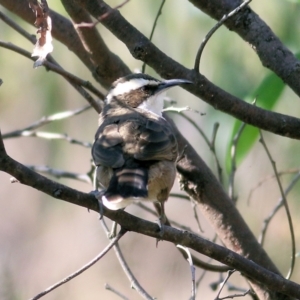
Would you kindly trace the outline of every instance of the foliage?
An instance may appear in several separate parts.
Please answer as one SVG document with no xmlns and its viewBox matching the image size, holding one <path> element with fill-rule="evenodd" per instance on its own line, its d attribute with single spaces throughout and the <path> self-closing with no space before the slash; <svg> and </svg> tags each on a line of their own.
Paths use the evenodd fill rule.
<svg viewBox="0 0 300 300">
<path fill-rule="evenodd" d="M 43 16 L 35 14 L 24 0 L 0 0 L 0 29 L 3 34 L 0 44 L 1 84 L 0 124 L 2 133 L 0 144 L 0 208 L 1 229 L 0 286 L 4 286 L 0 299 L 28 298 L 74 271 L 96 253 L 102 251 L 88 266 L 105 256 L 97 265 L 67 284 L 48 293 L 48 298 L 92 299 L 117 297 L 135 299 L 143 298 L 178 299 L 188 298 L 192 286 L 191 298 L 219 299 L 242 296 L 246 299 L 274 299 L 290 299 L 300 294 L 299 264 L 296 258 L 299 218 L 296 212 L 299 207 L 295 191 L 299 178 L 299 157 L 293 154 L 299 152 L 300 122 L 298 118 L 300 89 L 298 59 L 289 49 L 298 49 L 298 4 L 274 0 L 271 4 L 254 1 L 248 6 L 215 26 L 222 16 L 234 10 L 240 1 L 195 0 L 185 1 L 128 1 L 65 0 L 49 3 L 54 51 L 34 70 L 31 54 L 36 42 L 33 25 L 39 18 L 40 41 L 52 47 L 46 1 L 29 1 L 37 13 L 42 6 Z M 145 62 L 146 73 L 163 78 L 183 78 L 193 81 L 195 85 L 169 93 L 170 99 L 178 103 L 169 105 L 167 119 L 174 124 L 181 156 L 177 163 L 179 180 L 165 210 L 172 226 L 166 226 L 164 232 L 159 232 L 155 219 L 152 207 L 147 204 L 132 205 L 127 212 L 103 210 L 104 234 L 99 233 L 98 215 L 87 213 L 83 207 L 98 212 L 98 203 L 91 193 L 93 177 L 90 149 L 97 126 L 97 116 L 105 93 L 115 79 L 142 67 Z M 121 230 L 116 239 L 109 241 L 107 223 L 111 220 L 120 224 Z M 199 73 L 194 60 L 202 47 Z M 130 292 L 128 282 L 123 278 L 121 267 L 135 290 Z M 112 247 L 119 262 L 106 252 Z M 182 259 L 178 249 L 188 258 L 188 262 Z M 155 238 L 164 240 L 155 247 Z M 155 24 L 151 44 L 148 39 Z M 277 273 L 290 275 L 285 279 Z M 200 42 L 206 35 L 207 44 Z M 279 198 L 277 207 L 273 202 Z M 212 36 L 207 36 L 212 27 Z M 65 201 L 50 201 L 54 198 Z M 291 253 L 296 260 L 290 260 Z"/>
</svg>

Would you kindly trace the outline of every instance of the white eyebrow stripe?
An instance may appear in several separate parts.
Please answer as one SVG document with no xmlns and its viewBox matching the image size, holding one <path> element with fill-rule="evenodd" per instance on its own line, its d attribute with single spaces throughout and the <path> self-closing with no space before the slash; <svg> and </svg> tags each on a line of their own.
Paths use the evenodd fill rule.
<svg viewBox="0 0 300 300">
<path fill-rule="evenodd" d="M 118 85 L 109 93 L 113 96 L 116 96 L 130 92 L 132 90 L 136 90 L 148 84 L 152 85 L 156 85 L 160 82 L 153 80 L 149 80 L 151 81 L 141 78 L 137 78 L 124 82 L 116 84 Z"/>
</svg>

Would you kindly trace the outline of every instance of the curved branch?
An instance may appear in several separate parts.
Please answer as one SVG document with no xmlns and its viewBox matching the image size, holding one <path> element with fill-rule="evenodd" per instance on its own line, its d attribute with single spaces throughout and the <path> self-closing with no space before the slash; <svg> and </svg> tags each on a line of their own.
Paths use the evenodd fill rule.
<svg viewBox="0 0 300 300">
<path fill-rule="evenodd" d="M 58 65 L 47 60 L 43 61 L 43 65 L 50 70 L 63 76 L 90 104 L 99 114 L 101 112 L 101 108 L 99 104 L 82 86 L 88 89 L 97 95 L 100 99 L 104 99 L 104 95 L 93 86 L 90 82 L 83 80 L 76 76 L 66 71 Z M 14 45 L 11 43 L 6 43 L 0 40 L 0 47 L 6 48 L 22 55 L 34 61 L 35 60 L 28 51 L 24 50 L 24 49 Z"/>
<path fill-rule="evenodd" d="M 270 132 L 280 135 L 296 139 L 300 139 L 300 119 L 293 117 L 269 111 L 247 103 L 216 86 L 200 74 L 183 66 L 169 57 L 148 40 L 145 36 L 123 18 L 119 11 L 111 9 L 107 4 L 102 1 L 88 0 L 80 3 L 96 18 L 106 13 L 108 17 L 101 19 L 101 23 L 126 45 L 133 56 L 134 57 L 145 62 L 164 78 L 183 78 L 195 83 L 184 88 L 189 91 L 217 109 L 229 114 L 246 123 Z"/>
<path fill-rule="evenodd" d="M 79 269 L 73 273 L 56 283 L 37 295 L 30 299 L 31 300 L 35 300 L 39 299 L 57 288 L 62 285 L 68 282 L 84 272 L 92 266 L 97 262 L 105 255 L 107 254 L 112 247 L 114 247 L 120 239 L 126 232 L 127 231 L 121 229 L 117 236 L 113 239 L 110 242 L 96 257 Z"/>
<path fill-rule="evenodd" d="M 167 226 L 165 225 L 163 235 L 157 224 L 144 220 L 129 214 L 122 210 L 111 211 L 103 207 L 103 214 L 110 219 L 119 223 L 121 227 L 128 231 L 132 231 L 152 237 L 161 239 L 190 248 L 202 254 L 217 260 L 235 269 L 240 271 L 246 276 L 250 278 L 257 283 L 261 283 L 269 289 L 293 297 L 298 297 L 300 293 L 300 285 L 286 279 L 281 276 L 262 267 L 251 260 L 247 259 L 228 249 L 201 238 L 194 234 Z M 21 183 L 30 186 L 47 194 L 55 198 L 93 210 L 98 212 L 98 202 L 92 194 L 86 194 L 50 180 L 30 170 L 7 155 L 3 146 L 2 140 L 0 138 L 0 170 L 8 173 L 15 177 Z"/>
<path fill-rule="evenodd" d="M 103 86 L 109 87 L 115 79 L 117 73 L 119 77 L 124 76 L 130 73 L 130 69 L 125 65 L 121 62 L 120 58 L 109 50 L 95 26 L 91 27 L 85 27 L 75 26 L 76 30 L 81 41 L 86 50 L 89 54 L 90 58 L 94 65 L 94 69 L 93 73 L 94 77 L 98 77 L 102 79 L 101 81 L 105 80 L 105 85 Z M 75 24 L 86 23 L 92 24 L 92 20 L 89 14 L 79 6 L 72 0 L 61 0 L 62 3 Z M 123 64 L 121 71 L 120 68 L 120 64 Z"/>
<path fill-rule="evenodd" d="M 201 44 L 197 53 L 194 65 L 194 70 L 197 72 L 199 72 L 200 64 L 201 57 L 204 49 L 208 41 L 217 30 L 217 29 L 223 25 L 225 21 L 239 12 L 245 6 L 249 4 L 252 0 L 246 0 L 240 5 L 234 9 L 234 10 L 227 14 L 224 14 L 222 18 L 208 33 L 203 40 Z"/>
<path fill-rule="evenodd" d="M 95 65 L 90 56 L 84 47 L 72 23 L 68 19 L 57 13 L 51 10 L 50 9 L 50 14 L 52 21 L 52 36 L 56 39 L 66 46 L 67 46 L 70 51 L 74 52 L 90 71 L 94 76 L 96 73 L 97 65 Z M 121 77 L 129 73 L 128 67 L 123 63 L 119 57 L 108 51 L 106 54 L 109 57 L 105 72 L 101 78 L 99 73 L 95 78 L 99 83 L 105 87 L 109 87 L 111 84 L 111 70 L 114 70 L 114 76 Z M 5 8 L 19 16 L 29 23 L 34 24 L 35 17 L 28 5 L 28 0 L 0 0 L 0 4 L 4 6 Z M 98 67 L 102 69 L 102 66 Z"/>
<path fill-rule="evenodd" d="M 243 39 L 247 42 L 256 53 L 261 61 L 262 65 L 276 73 L 296 94 L 300 96 L 300 83 L 299 79 L 300 75 L 300 62 L 287 47 L 285 47 L 279 39 L 273 32 L 269 26 L 254 12 L 248 7 L 238 14 L 229 19 L 225 22 L 225 26 L 230 30 L 235 32 Z M 244 1 L 238 0 L 187 0 L 198 8 L 216 20 L 220 20 L 224 14 L 228 13 L 241 4 Z"/>
</svg>

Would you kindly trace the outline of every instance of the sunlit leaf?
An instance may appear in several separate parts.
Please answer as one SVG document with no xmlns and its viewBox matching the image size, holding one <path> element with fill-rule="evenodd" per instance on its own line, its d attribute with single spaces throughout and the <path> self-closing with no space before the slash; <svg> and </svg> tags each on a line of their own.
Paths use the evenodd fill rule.
<svg viewBox="0 0 300 300">
<path fill-rule="evenodd" d="M 285 86 L 284 82 L 276 75 L 273 73 L 266 76 L 258 88 L 245 98 L 245 101 L 252 103 L 256 98 L 256 105 L 260 107 L 271 111 L 279 99 L 282 92 Z M 237 166 L 241 163 L 251 149 L 258 137 L 259 133 L 257 128 L 249 125 L 246 125 L 239 140 L 237 147 L 236 162 Z M 227 150 L 226 159 L 225 163 L 227 172 L 229 173 L 231 168 L 231 148 L 232 144 L 229 144 Z M 230 140 L 232 141 L 241 127 L 243 122 L 236 120 L 234 124 Z M 294 55 L 300 60 L 300 52 Z"/>
<path fill-rule="evenodd" d="M 257 89 L 244 99 L 248 102 L 252 102 L 257 98 L 256 105 L 266 109 L 271 110 L 277 102 L 285 86 L 284 82 L 276 75 L 273 73 L 266 76 L 262 82 Z M 257 128 L 247 124 L 242 133 L 237 145 L 236 162 L 238 166 L 248 153 L 257 139 L 259 133 Z M 231 148 L 232 144 L 229 144 L 227 151 L 226 160 L 226 169 L 229 173 L 231 166 Z M 242 121 L 236 120 L 232 131 L 231 138 L 231 142 L 233 140 L 242 124 Z"/>
<path fill-rule="evenodd" d="M 300 0 L 286 0 L 286 1 L 294 3 L 296 3 L 300 4 Z"/>
</svg>

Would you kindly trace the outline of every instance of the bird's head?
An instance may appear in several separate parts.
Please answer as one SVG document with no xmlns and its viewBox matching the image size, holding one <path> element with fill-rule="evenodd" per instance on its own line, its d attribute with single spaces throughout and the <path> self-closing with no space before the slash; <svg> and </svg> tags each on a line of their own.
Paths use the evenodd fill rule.
<svg viewBox="0 0 300 300">
<path fill-rule="evenodd" d="M 163 108 L 163 102 L 165 94 L 164 92 L 171 87 L 183 84 L 190 84 L 193 82 L 183 79 L 159 80 L 145 74 L 137 73 L 138 74 L 133 74 L 120 78 L 114 82 L 106 98 L 106 104 L 108 104 L 115 99 L 116 100 L 120 101 L 130 107 L 143 109 L 149 111 L 158 115 L 161 115 Z"/>
</svg>

